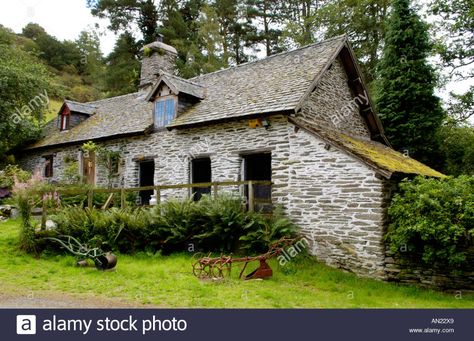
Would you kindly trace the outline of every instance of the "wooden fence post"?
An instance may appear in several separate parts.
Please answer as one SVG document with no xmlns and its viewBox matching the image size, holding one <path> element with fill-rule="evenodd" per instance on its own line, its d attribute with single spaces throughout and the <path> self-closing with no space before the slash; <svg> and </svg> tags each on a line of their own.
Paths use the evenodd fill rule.
<svg viewBox="0 0 474 341">
<path fill-rule="evenodd" d="M 156 201 L 157 205 L 159 205 L 161 201 L 161 192 L 159 188 L 157 189 L 156 190 Z"/>
<path fill-rule="evenodd" d="M 89 189 L 88 194 L 88 208 L 91 209 L 93 208 L 93 189 Z"/>
<path fill-rule="evenodd" d="M 254 186 L 253 181 L 249 181 L 248 186 L 248 211 L 250 212 L 254 212 L 255 205 L 254 198 Z"/>
<path fill-rule="evenodd" d="M 218 184 L 216 183 L 213 185 L 214 199 L 217 199 L 218 195 Z"/>
<path fill-rule="evenodd" d="M 46 223 L 47 217 L 45 196 L 43 193 L 42 198 L 42 215 L 41 224 L 41 228 L 43 231 L 46 227 Z"/>
<path fill-rule="evenodd" d="M 126 204 L 125 190 L 122 187 L 120 192 L 121 202 L 121 208 L 125 208 Z"/>
</svg>

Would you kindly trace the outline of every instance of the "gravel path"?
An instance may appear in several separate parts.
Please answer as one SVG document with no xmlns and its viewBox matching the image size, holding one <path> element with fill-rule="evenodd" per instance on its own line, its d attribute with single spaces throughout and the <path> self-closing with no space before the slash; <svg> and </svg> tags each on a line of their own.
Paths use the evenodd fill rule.
<svg viewBox="0 0 474 341">
<path fill-rule="evenodd" d="M 5 288 L 0 284 L 0 308 L 142 308 L 146 306 L 134 303 L 126 302 L 121 300 L 109 299 L 96 296 L 87 295 L 74 295 L 61 293 L 41 292 L 25 292 L 21 290 Z"/>
</svg>

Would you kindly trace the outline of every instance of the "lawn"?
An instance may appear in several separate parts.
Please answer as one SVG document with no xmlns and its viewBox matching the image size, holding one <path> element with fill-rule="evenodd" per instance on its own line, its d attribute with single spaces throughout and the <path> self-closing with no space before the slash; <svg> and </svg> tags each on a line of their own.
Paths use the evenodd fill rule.
<svg viewBox="0 0 474 341">
<path fill-rule="evenodd" d="M 462 294 L 462 298 L 452 293 L 443 293 L 430 290 L 359 278 L 355 275 L 336 270 L 308 258 L 293 260 L 285 266 L 279 266 L 275 260 L 271 262 L 274 272 L 273 278 L 263 281 L 243 281 L 238 279 L 238 268 L 233 269 L 233 277 L 221 282 L 200 281 L 192 275 L 192 257 L 187 254 L 178 254 L 167 256 L 156 254 L 119 255 L 116 271 L 100 272 L 92 268 L 79 268 L 74 266 L 75 258 L 71 256 L 44 255 L 37 259 L 18 251 L 17 243 L 19 230 L 19 221 L 0 222 L 0 289 L 13 288 L 34 293 L 62 293 L 107 298 L 139 306 L 146 305 L 161 307 L 224 308 L 434 308 L 474 308 L 474 294 Z"/>
</svg>

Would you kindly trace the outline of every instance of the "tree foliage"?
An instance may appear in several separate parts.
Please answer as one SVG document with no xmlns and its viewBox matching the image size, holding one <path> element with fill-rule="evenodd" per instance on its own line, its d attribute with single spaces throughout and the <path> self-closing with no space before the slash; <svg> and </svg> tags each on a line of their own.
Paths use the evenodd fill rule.
<svg viewBox="0 0 474 341">
<path fill-rule="evenodd" d="M 125 31 L 130 33 L 131 24 L 136 24 L 143 36 L 143 41 L 140 43 L 149 43 L 153 41 L 157 38 L 158 20 L 158 10 L 154 0 L 87 0 L 87 4 L 91 9 L 91 13 L 101 18 L 106 18 L 110 20 L 109 29 L 116 33 Z"/>
<path fill-rule="evenodd" d="M 386 21 L 392 0 L 330 0 L 316 12 L 315 18 L 325 30 L 324 37 L 331 37 L 337 35 L 346 34 L 349 38 L 358 58 L 361 62 L 366 79 L 370 84 L 376 77 L 375 70 L 381 54 L 386 31 Z"/>
<path fill-rule="evenodd" d="M 461 175 L 461 174 L 474 175 L 474 128 L 470 126 L 463 126 L 452 123 L 443 126 L 440 130 L 441 159 L 445 161 L 442 169 L 445 174 L 457 176 Z"/>
<path fill-rule="evenodd" d="M 139 47 L 132 34 L 125 32 L 118 37 L 113 50 L 106 59 L 108 64 L 105 76 L 105 87 L 108 97 L 120 95 L 136 91 L 139 82 L 140 72 L 140 63 L 138 59 Z"/>
<path fill-rule="evenodd" d="M 380 117 L 383 123 L 388 139 L 397 150 L 408 150 L 410 155 L 433 166 L 438 155 L 438 143 L 437 132 L 443 121 L 445 114 L 440 104 L 440 100 L 433 94 L 436 83 L 436 76 L 432 67 L 428 64 L 427 59 L 431 51 L 427 27 L 411 7 L 409 0 L 395 0 L 393 4 L 393 11 L 388 22 L 383 56 L 378 66 L 379 78 L 377 82 L 376 98 Z"/>
<path fill-rule="evenodd" d="M 433 0 L 430 8 L 432 13 L 440 18 L 433 29 L 435 35 L 440 37 L 436 46 L 443 63 L 443 67 L 447 69 L 448 73 L 448 80 L 455 81 L 470 80 L 474 79 L 474 2 L 470 0 Z M 452 117 L 459 122 L 466 122 L 470 117 L 474 117 L 474 86 L 472 86 L 464 93 L 451 93 L 451 100 L 449 104 L 449 111 Z M 446 33 L 439 35 L 440 31 Z"/>
<path fill-rule="evenodd" d="M 15 45 L 0 44 L 0 96 L 0 158 L 4 159 L 8 153 L 27 142 L 32 140 L 38 136 L 43 113 L 48 100 L 49 95 L 54 94 L 54 90 L 51 86 L 51 76 L 44 66 L 36 58 Z"/>
</svg>

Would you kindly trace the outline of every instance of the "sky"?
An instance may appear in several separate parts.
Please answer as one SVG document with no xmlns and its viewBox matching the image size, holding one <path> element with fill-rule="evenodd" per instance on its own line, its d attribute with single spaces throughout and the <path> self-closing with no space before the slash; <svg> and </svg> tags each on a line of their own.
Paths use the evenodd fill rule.
<svg viewBox="0 0 474 341">
<path fill-rule="evenodd" d="M 113 48 L 116 38 L 114 34 L 106 30 L 108 20 L 95 18 L 90 12 L 90 9 L 86 7 L 86 0 L 1 0 L 0 9 L 0 24 L 11 29 L 17 33 L 20 33 L 23 27 L 30 22 L 36 23 L 43 27 L 50 34 L 61 40 L 75 40 L 81 31 L 91 28 L 97 23 L 100 25 L 100 32 L 102 33 L 100 37 L 102 51 L 106 56 Z"/>
</svg>

